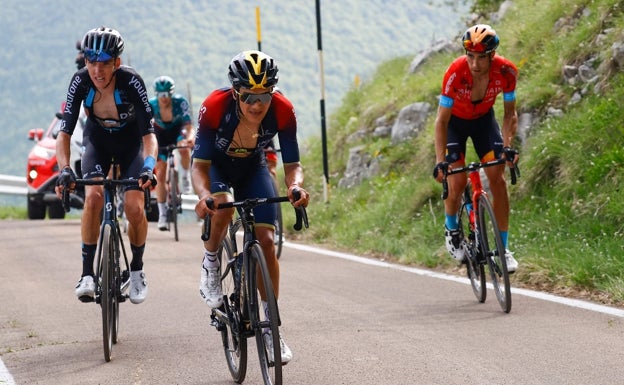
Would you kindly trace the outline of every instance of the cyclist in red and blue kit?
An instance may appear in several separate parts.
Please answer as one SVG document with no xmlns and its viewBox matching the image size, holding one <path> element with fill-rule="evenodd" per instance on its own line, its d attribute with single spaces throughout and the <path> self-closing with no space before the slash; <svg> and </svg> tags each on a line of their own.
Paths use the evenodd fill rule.
<svg viewBox="0 0 624 385">
<path fill-rule="evenodd" d="M 294 206 L 308 206 L 309 195 L 303 188 L 304 177 L 299 155 L 297 136 L 297 122 L 292 104 L 283 94 L 274 91 L 278 78 L 278 68 L 274 59 L 261 51 L 244 51 L 235 56 L 230 63 L 228 76 L 232 87 L 215 90 L 204 101 L 200 110 L 192 164 L 192 182 L 199 199 L 195 211 L 199 218 L 211 215 L 211 230 L 209 240 L 203 244 L 205 249 L 201 272 L 200 293 L 204 301 L 211 307 L 219 307 L 222 302 L 222 293 L 218 271 L 219 263 L 216 253 L 234 214 L 234 210 L 215 210 L 207 208 L 206 199 L 213 199 L 216 207 L 219 203 L 233 201 L 231 187 L 237 200 L 259 197 L 271 197 L 275 194 L 271 175 L 267 167 L 264 147 L 277 135 L 280 146 L 288 195 Z M 274 225 L 277 213 L 275 205 L 263 205 L 254 209 L 256 234 L 267 261 L 276 297 L 279 297 L 279 266 L 274 243 Z M 280 336 L 283 363 L 289 362 L 293 355 Z M 298 189 L 302 195 L 296 201 L 293 197 L 293 189 Z M 271 342 L 271 335 L 265 335 L 265 340 Z M 263 288 L 259 287 L 263 298 Z M 262 302 L 266 312 L 266 302 Z"/>
<path fill-rule="evenodd" d="M 435 138 L 436 164 L 433 175 L 440 183 L 443 177 L 442 169 L 465 166 L 466 141 L 470 137 L 476 152 L 482 162 L 490 161 L 504 156 L 508 160 L 507 164 L 511 167 L 518 161 L 517 152 L 511 148 L 517 129 L 516 92 L 517 68 L 511 61 L 496 54 L 496 50 L 499 44 L 499 37 L 489 25 L 481 24 L 469 28 L 462 37 L 462 44 L 466 54 L 454 60 L 445 73 L 435 126 Z M 455 174 L 448 177 L 449 194 L 444 203 L 446 216 L 445 223 L 446 246 L 450 254 L 457 260 L 463 262 L 465 258 L 465 251 L 458 223 L 458 213 L 461 202 L 461 195 L 467 183 L 467 174 Z M 484 168 L 492 192 L 495 215 L 506 250 L 507 267 L 510 273 L 514 273 L 518 265 L 512 254 L 507 248 L 509 217 L 509 201 L 504 173 L 505 165 Z M 503 94 L 504 111 L 502 132 L 495 118 L 493 108 L 497 95 Z"/>
<path fill-rule="evenodd" d="M 156 183 L 153 174 L 158 145 L 152 124 L 152 112 L 143 80 L 133 68 L 121 65 L 121 56 L 124 46 L 124 40 L 117 30 L 101 27 L 89 31 L 85 34 L 81 46 L 86 66 L 74 74 L 68 88 L 66 105 L 57 142 L 56 152 L 60 172 L 56 189 L 60 198 L 64 186 L 74 189 L 76 176 L 69 165 L 70 141 L 83 105 L 87 116 L 83 137 L 84 150 L 81 162 L 82 175 L 86 179 L 102 179 L 108 175 L 113 157 L 119 165 L 121 178 L 138 178 L 138 185 L 126 187 L 124 209 L 129 223 L 128 236 L 132 252 L 129 299 L 136 304 L 143 302 L 147 294 L 147 283 L 143 269 L 143 256 L 147 235 L 147 221 L 144 211 L 144 190 Z M 81 223 L 82 245 L 82 274 L 75 290 L 76 296 L 83 302 L 93 301 L 95 288 L 93 263 L 99 234 L 100 216 L 104 201 L 102 186 L 85 186 L 85 200 Z"/>
</svg>

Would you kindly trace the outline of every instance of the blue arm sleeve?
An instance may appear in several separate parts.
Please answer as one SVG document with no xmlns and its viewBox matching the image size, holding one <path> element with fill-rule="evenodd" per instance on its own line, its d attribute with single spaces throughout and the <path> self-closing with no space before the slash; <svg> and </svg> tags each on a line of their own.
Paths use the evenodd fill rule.
<svg viewBox="0 0 624 385">
<path fill-rule="evenodd" d="M 516 100 L 516 96 L 515 89 L 514 91 L 508 92 L 503 94 L 503 100 L 506 102 L 514 101 Z"/>
</svg>

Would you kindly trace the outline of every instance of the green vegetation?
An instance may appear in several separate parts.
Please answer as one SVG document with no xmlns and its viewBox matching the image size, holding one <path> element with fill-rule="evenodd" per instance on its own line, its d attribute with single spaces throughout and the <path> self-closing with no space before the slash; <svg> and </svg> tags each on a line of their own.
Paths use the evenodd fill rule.
<svg viewBox="0 0 624 385">
<path fill-rule="evenodd" d="M 579 103 L 568 103 L 579 86 L 565 83 L 562 74 L 564 64 L 580 64 L 593 57 L 596 66 L 610 64 L 611 46 L 624 35 L 624 15 L 621 2 L 614 0 L 552 0 L 536 4 L 534 0 L 517 0 L 499 24 L 492 24 L 501 37 L 500 54 L 513 60 L 519 67 L 518 105 L 520 112 L 530 111 L 539 117 L 525 143 L 520 144 L 522 176 L 516 186 L 510 186 L 512 209 L 509 247 L 514 250 L 521 267 L 513 277 L 513 284 L 547 290 L 561 294 L 592 299 L 621 306 L 624 302 L 624 224 L 622 220 L 624 201 L 618 199 L 624 180 L 621 170 L 624 165 L 624 110 L 619 106 L 624 98 L 624 75 L 616 70 L 603 71 L 598 95 L 591 84 Z M 328 121 L 330 180 L 329 202 L 323 204 L 321 143 L 310 141 L 304 162 L 308 187 L 313 192 L 313 202 L 309 209 L 311 227 L 302 237 L 327 246 L 437 269 L 457 270 L 443 246 L 443 206 L 440 198 L 441 188 L 430 176 L 434 164 L 433 141 L 433 122 L 443 71 L 459 52 L 431 57 L 414 75 L 406 74 L 412 57 L 398 58 L 382 64 L 371 80 L 347 93 L 341 106 Z M 424 100 L 434 107 L 426 130 L 419 137 L 396 146 L 390 146 L 388 139 L 368 138 L 348 141 L 349 134 L 363 128 L 372 133 L 374 120 L 384 115 L 394 119 L 401 107 Z M 335 188 L 345 169 L 349 147 L 365 145 L 368 153 L 380 160 L 381 174 L 352 189 Z M 477 1 L 481 15 L 488 14 L 499 5 L 500 1 Z M 545 111 L 551 107 L 565 111 L 561 118 L 548 116 Z"/>
</svg>

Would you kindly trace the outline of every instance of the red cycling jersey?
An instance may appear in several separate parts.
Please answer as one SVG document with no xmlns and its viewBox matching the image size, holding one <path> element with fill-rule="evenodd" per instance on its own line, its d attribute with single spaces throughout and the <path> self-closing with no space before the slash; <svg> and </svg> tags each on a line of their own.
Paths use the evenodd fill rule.
<svg viewBox="0 0 624 385">
<path fill-rule="evenodd" d="M 491 62 L 489 83 L 486 92 L 485 97 L 477 103 L 471 102 L 472 87 L 473 81 L 467 61 L 467 57 L 464 55 L 453 61 L 444 75 L 440 106 L 452 108 L 452 114 L 462 119 L 473 120 L 486 114 L 493 106 L 498 94 L 504 93 L 504 101 L 515 101 L 515 91 L 517 76 L 517 68 L 512 62 L 501 56 L 495 55 Z"/>
</svg>

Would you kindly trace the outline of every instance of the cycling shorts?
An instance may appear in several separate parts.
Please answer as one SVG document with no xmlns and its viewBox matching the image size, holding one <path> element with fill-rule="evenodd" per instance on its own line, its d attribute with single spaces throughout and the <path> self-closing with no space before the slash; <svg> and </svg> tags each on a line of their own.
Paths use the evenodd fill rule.
<svg viewBox="0 0 624 385">
<path fill-rule="evenodd" d="M 118 179 L 121 179 L 133 177 L 138 179 L 144 163 L 141 147 L 137 146 L 121 151 L 117 148 L 114 149 L 104 148 L 104 146 L 97 146 L 91 142 L 90 137 L 86 136 L 83 139 L 83 144 L 84 152 L 81 159 L 81 168 L 82 174 L 85 179 L 90 179 L 100 177 L 104 178 L 108 175 L 110 168 L 112 158 L 120 167 L 120 174 Z M 124 186 L 126 190 L 139 190 L 138 185 Z"/>
<path fill-rule="evenodd" d="M 264 154 L 262 153 L 246 158 L 236 158 L 228 157 L 217 160 L 213 160 L 210 169 L 210 176 L 211 184 L 210 189 L 212 194 L 227 193 L 231 193 L 230 188 L 232 188 L 234 193 L 234 199 L 238 201 L 250 198 L 263 198 L 274 197 L 276 193 L 274 187 L 273 179 L 269 172 L 264 159 Z M 253 210 L 255 218 L 256 226 L 273 227 L 277 219 L 277 203 L 274 204 L 266 204 L 258 206 Z"/>
<path fill-rule="evenodd" d="M 468 138 L 471 138 L 475 150 L 479 158 L 482 162 L 491 161 L 500 157 L 503 149 L 503 140 L 500 128 L 495 118 L 494 110 L 490 109 L 485 115 L 473 120 L 467 120 L 452 116 L 448 124 L 447 147 L 446 162 L 453 163 L 460 161 L 464 162 L 466 151 L 466 145 Z"/>
</svg>

